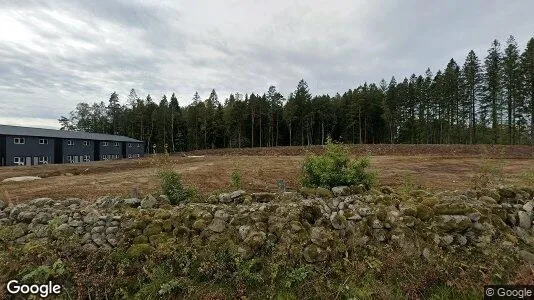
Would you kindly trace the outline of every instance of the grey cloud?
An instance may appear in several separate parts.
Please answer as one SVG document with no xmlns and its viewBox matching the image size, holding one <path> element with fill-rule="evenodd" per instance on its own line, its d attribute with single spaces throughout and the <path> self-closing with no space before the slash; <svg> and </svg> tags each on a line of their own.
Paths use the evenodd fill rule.
<svg viewBox="0 0 534 300">
<path fill-rule="evenodd" d="M 0 30 L 0 119 L 10 117 L 45 119 L 55 119 L 71 110 L 80 101 L 106 101 L 112 91 L 117 91 L 124 98 L 132 87 L 144 98 L 149 92 L 158 101 L 164 93 L 176 92 L 182 104 L 187 104 L 196 90 L 205 98 L 215 88 L 222 102 L 230 92 L 263 93 L 274 83 L 285 96 L 291 92 L 301 78 L 307 80 L 313 93 L 341 93 L 364 82 L 377 82 L 384 77 L 388 82 L 393 74 L 399 81 L 413 73 L 422 74 L 429 66 L 434 73 L 453 57 L 461 64 L 469 49 L 474 49 L 482 60 L 491 41 L 496 38 L 504 42 L 509 34 L 514 34 L 521 48 L 531 36 L 534 22 L 530 16 L 534 4 L 528 1 L 507 2 L 497 1 L 449 1 L 445 2 L 411 1 L 366 2 L 362 1 L 326 1 L 286 2 L 281 0 L 267 2 L 232 1 L 158 2 L 110 0 L 74 1 L 0 1 L 1 11 L 29 32 L 32 36 L 10 37 L 10 32 Z"/>
</svg>

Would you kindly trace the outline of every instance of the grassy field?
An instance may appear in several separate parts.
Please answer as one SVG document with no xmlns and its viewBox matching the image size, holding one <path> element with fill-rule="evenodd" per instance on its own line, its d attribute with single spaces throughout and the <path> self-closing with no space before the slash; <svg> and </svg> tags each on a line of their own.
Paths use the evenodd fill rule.
<svg viewBox="0 0 534 300">
<path fill-rule="evenodd" d="M 507 147 L 476 146 L 472 147 L 459 146 L 389 145 L 353 147 L 353 155 L 370 154 L 371 167 L 377 174 L 381 184 L 399 188 L 425 188 L 433 190 L 453 190 L 473 187 L 475 178 L 487 178 L 493 183 L 532 185 L 534 181 L 534 159 L 529 158 L 533 148 L 525 146 Z M 44 179 L 31 182 L 17 183 L 0 183 L 0 197 L 7 201 L 18 202 L 39 197 L 48 197 L 59 199 L 70 197 L 78 197 L 86 199 L 94 199 L 104 195 L 116 195 L 127 196 L 137 193 L 142 196 L 147 193 L 158 192 L 160 182 L 157 176 L 159 158 L 146 157 L 138 160 L 124 160 L 109 162 L 96 162 L 74 165 L 54 165 L 23 167 L 4 167 L 0 169 L 0 181 L 10 177 L 32 175 L 39 176 Z M 321 147 L 283 147 L 273 148 L 212 150 L 200 151 L 169 157 L 172 168 L 181 173 L 185 185 L 195 188 L 202 194 L 231 189 L 231 175 L 235 170 L 241 175 L 244 189 L 251 191 L 275 191 L 277 181 L 283 179 L 289 189 L 299 189 L 301 164 L 307 152 L 321 152 Z"/>
</svg>

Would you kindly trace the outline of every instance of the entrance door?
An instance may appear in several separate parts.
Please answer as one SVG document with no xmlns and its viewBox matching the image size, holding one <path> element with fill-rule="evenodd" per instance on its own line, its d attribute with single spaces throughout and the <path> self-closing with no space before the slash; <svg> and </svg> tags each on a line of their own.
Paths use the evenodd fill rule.
<svg viewBox="0 0 534 300">
<path fill-rule="evenodd" d="M 25 165 L 29 165 L 27 166 L 31 165 L 32 159 L 31 157 L 26 157 L 26 161 Z"/>
<path fill-rule="evenodd" d="M 79 161 L 82 162 L 84 162 L 83 156 L 80 155 L 79 157 Z"/>
<path fill-rule="evenodd" d="M 37 157 L 33 157 L 33 165 L 38 165 L 39 163 L 39 158 Z"/>
<path fill-rule="evenodd" d="M 74 163 L 78 163 L 78 156 L 74 156 Z"/>
</svg>

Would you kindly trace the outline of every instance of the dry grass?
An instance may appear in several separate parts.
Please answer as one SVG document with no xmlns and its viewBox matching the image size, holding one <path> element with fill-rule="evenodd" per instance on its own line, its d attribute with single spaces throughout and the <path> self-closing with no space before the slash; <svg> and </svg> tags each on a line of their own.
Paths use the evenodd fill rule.
<svg viewBox="0 0 534 300">
<path fill-rule="evenodd" d="M 59 199 L 70 197 L 78 197 L 92 200 L 104 195 L 113 195 L 130 196 L 134 191 L 142 196 L 147 193 L 159 191 L 158 160 L 150 157 L 137 160 L 126 160 L 110 162 L 95 162 L 77 165 L 56 165 L 25 167 L 5 167 L 0 169 L 0 180 L 13 176 L 34 175 L 45 177 L 40 180 L 22 183 L 0 183 L 0 197 L 4 198 L 8 195 L 10 201 L 17 202 L 40 197 L 48 197 Z M 371 168 L 377 172 L 381 184 L 399 187 L 403 185 L 408 173 L 415 185 L 431 189 L 463 189 L 471 187 L 473 178 L 485 165 L 492 164 L 502 166 L 503 183 L 520 184 L 530 184 L 531 179 L 524 174 L 534 168 L 534 159 L 489 159 L 473 157 L 440 158 L 434 155 L 417 155 L 415 156 L 371 156 Z M 222 156 L 188 157 L 172 156 L 167 163 L 173 169 L 181 173 L 185 186 L 194 187 L 202 194 L 231 189 L 231 175 L 235 170 L 241 174 L 243 188 L 249 191 L 276 191 L 277 180 L 284 179 L 288 189 L 299 188 L 301 166 L 304 156 L 240 156 Z"/>
</svg>

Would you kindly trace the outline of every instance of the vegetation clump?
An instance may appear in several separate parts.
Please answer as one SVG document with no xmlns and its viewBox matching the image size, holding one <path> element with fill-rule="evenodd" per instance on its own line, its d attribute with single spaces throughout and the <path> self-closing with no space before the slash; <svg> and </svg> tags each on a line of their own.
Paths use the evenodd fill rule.
<svg viewBox="0 0 534 300">
<path fill-rule="evenodd" d="M 174 171 L 169 170 L 159 171 L 159 176 L 162 180 L 161 186 L 164 194 L 168 197 L 169 201 L 172 205 L 176 205 L 186 200 L 194 194 L 193 190 L 187 188 L 182 185 L 180 174 Z"/>
<path fill-rule="evenodd" d="M 234 170 L 231 175 L 231 183 L 233 188 L 241 188 L 242 186 L 242 177 L 239 171 L 235 170 Z"/>
<path fill-rule="evenodd" d="M 337 186 L 349 186 L 362 184 L 368 189 L 375 184 L 376 178 L 374 173 L 368 171 L 369 160 L 366 156 L 352 161 L 349 156 L 349 151 L 347 147 L 340 144 L 333 143 L 329 138 L 327 143 L 325 153 L 321 155 L 308 155 L 303 165 L 303 177 L 302 182 L 304 187 L 316 187 L 331 188 Z"/>
</svg>

